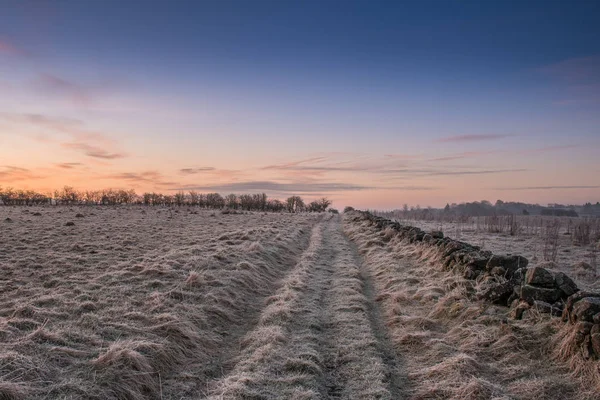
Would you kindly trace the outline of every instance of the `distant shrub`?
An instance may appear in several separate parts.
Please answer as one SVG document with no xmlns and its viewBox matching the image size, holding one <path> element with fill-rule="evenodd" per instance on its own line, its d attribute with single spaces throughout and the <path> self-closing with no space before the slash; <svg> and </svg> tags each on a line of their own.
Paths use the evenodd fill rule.
<svg viewBox="0 0 600 400">
<path fill-rule="evenodd" d="M 286 201 L 286 205 L 287 211 L 291 213 L 304 211 L 306 207 L 304 202 L 302 198 L 298 196 L 290 196 Z"/>
<path fill-rule="evenodd" d="M 69 206 L 80 205 L 126 205 L 130 204 L 150 206 L 178 206 L 197 207 L 220 210 L 225 209 L 230 210 L 230 214 L 240 213 L 240 211 L 301 212 L 305 211 L 324 212 L 331 203 L 327 198 L 323 198 L 306 205 L 303 199 L 299 196 L 292 196 L 284 201 L 277 199 L 268 198 L 267 193 L 243 194 L 239 195 L 232 193 L 224 197 L 218 193 L 199 193 L 193 190 L 186 193 L 181 191 L 171 195 L 152 192 L 145 192 L 138 196 L 134 190 L 112 189 L 78 191 L 69 185 L 48 195 L 26 190 L 18 190 L 11 188 L 4 188 L 0 186 L 0 206 L 27 206 L 44 204 Z"/>
<path fill-rule="evenodd" d="M 344 213 L 352 211 L 354 211 L 354 208 L 350 206 L 346 206 L 343 211 Z"/>
<path fill-rule="evenodd" d="M 541 211 L 541 215 L 546 216 L 556 216 L 560 217 L 564 216 L 569 217 L 577 217 L 579 216 L 577 212 L 573 210 L 569 209 L 560 209 L 548 208 L 550 209 L 545 209 Z"/>
<path fill-rule="evenodd" d="M 558 247 L 559 238 L 560 222 L 559 220 L 554 220 L 548 222 L 545 227 L 545 231 L 543 234 L 544 246 L 543 251 L 543 255 L 544 261 L 549 261 L 556 262 Z"/>
<path fill-rule="evenodd" d="M 323 198 L 319 200 L 316 200 L 310 203 L 307 208 L 307 211 L 312 212 L 325 212 L 331 203 L 331 201 L 326 198 Z"/>
<path fill-rule="evenodd" d="M 574 227 L 573 234 L 572 239 L 573 237 L 573 244 L 581 246 L 590 244 L 591 242 L 592 222 L 585 219 L 584 220 L 578 221 Z"/>
<path fill-rule="evenodd" d="M 337 209 L 331 208 L 327 211 L 333 214 L 339 214 L 339 211 Z"/>
</svg>

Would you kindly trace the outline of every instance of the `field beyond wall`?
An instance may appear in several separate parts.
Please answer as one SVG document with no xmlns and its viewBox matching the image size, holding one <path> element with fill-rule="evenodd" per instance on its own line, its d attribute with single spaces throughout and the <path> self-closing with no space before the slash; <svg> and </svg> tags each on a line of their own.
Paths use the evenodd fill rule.
<svg viewBox="0 0 600 400">
<path fill-rule="evenodd" d="M 441 231 L 448 237 L 467 242 L 498 254 L 518 254 L 537 264 L 547 262 L 555 263 L 554 269 L 565 272 L 575 280 L 580 288 L 589 290 L 600 291 L 600 218 L 555 217 L 549 216 L 502 216 L 497 218 L 491 217 L 469 217 L 461 221 L 407 220 L 395 219 L 404 224 L 418 227 L 426 231 Z"/>
<path fill-rule="evenodd" d="M 573 369 L 571 364 L 552 355 L 562 323 L 560 319 L 531 311 L 526 319 L 508 319 L 509 309 L 474 299 L 475 283 L 442 268 L 432 255 L 389 230 L 380 230 L 358 217 L 359 213 L 225 213 L 193 207 L 0 207 L 0 399 L 491 399 L 597 399 L 599 384 Z"/>
</svg>

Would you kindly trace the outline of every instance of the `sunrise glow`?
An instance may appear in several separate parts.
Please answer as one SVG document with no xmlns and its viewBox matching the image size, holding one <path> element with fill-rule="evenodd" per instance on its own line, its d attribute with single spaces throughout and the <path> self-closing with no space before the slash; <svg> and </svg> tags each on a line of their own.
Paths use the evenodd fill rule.
<svg viewBox="0 0 600 400">
<path fill-rule="evenodd" d="M 68 185 L 81 189 L 114 187 L 169 192 L 192 190 L 244 193 L 265 192 L 277 198 L 299 193 L 307 198 L 329 196 L 339 207 L 398 208 L 404 203 L 437 206 L 450 202 L 504 199 L 545 204 L 549 202 L 581 203 L 600 199 L 600 34 L 591 1 L 573 7 L 565 3 L 544 2 L 542 17 L 537 4 L 438 2 L 435 15 L 419 3 L 343 2 L 179 2 L 179 7 L 167 7 L 167 3 L 74 2 L 8 2 L 0 14 L 0 186 L 46 191 Z"/>
</svg>

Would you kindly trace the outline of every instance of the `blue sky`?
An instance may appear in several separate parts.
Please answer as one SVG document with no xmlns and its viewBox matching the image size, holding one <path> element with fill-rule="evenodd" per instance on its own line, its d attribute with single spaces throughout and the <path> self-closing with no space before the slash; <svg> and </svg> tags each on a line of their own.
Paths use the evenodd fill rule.
<svg viewBox="0 0 600 400">
<path fill-rule="evenodd" d="M 339 204 L 391 208 L 405 202 L 435 205 L 486 198 L 545 202 L 597 201 L 600 196 L 600 130 L 600 3 L 589 1 L 561 2 L 423 1 L 419 2 L 279 1 L 180 1 L 174 2 L 126 1 L 81 2 L 3 1 L 0 19 L 0 185 L 46 189 L 61 184 L 134 187 L 143 190 L 173 190 L 192 187 L 268 192 L 281 197 L 296 189 L 307 196 L 329 195 Z"/>
</svg>

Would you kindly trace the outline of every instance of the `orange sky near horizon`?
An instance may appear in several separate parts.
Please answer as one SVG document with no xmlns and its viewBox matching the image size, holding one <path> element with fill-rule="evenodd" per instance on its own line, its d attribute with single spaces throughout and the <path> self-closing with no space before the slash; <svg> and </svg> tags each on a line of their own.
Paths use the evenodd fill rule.
<svg viewBox="0 0 600 400">
<path fill-rule="evenodd" d="M 569 165 L 570 170 L 559 166 L 543 175 L 536 169 L 540 161 L 534 158 L 563 157 L 571 148 L 544 148 L 520 150 L 523 162 L 504 167 L 505 154 L 453 153 L 443 157 L 433 157 L 426 155 L 339 153 L 314 153 L 288 161 L 273 158 L 270 164 L 258 161 L 202 164 L 191 162 L 158 159 L 116 146 L 108 149 L 94 149 L 101 153 L 91 156 L 67 142 L 29 138 L 23 144 L 25 150 L 38 146 L 43 154 L 33 160 L 23 162 L 18 160 L 18 153 L 13 153 L 14 162 L 0 167 L 0 182 L 2 186 L 50 192 L 65 185 L 73 186 L 79 190 L 110 188 L 135 189 L 138 194 L 147 191 L 170 193 L 177 191 L 197 190 L 201 192 L 238 193 L 265 192 L 273 197 L 284 198 L 292 194 L 298 194 L 308 199 L 328 196 L 338 208 L 349 205 L 361 208 L 395 209 L 403 204 L 440 207 L 447 203 L 483 200 L 519 201 L 546 204 L 551 202 L 566 203 L 582 203 L 600 198 L 600 186 L 589 185 L 596 177 L 595 173 L 575 165 Z M 554 187 L 557 181 L 570 183 L 565 187 Z M 112 154 L 124 154 L 113 158 Z"/>
</svg>

